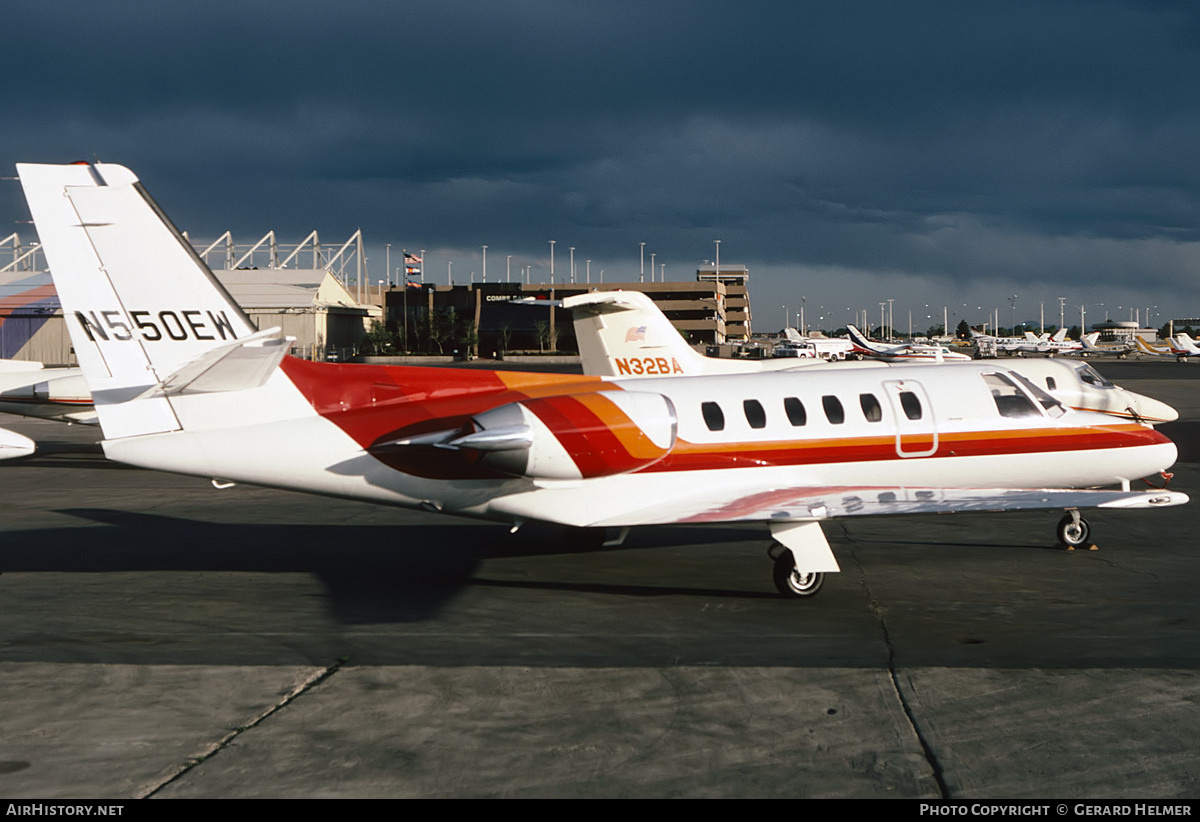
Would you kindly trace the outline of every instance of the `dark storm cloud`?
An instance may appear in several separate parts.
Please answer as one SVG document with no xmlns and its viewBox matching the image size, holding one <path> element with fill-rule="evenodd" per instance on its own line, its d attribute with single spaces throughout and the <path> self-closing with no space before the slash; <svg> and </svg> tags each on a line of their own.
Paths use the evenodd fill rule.
<svg viewBox="0 0 1200 822">
<path fill-rule="evenodd" d="M 628 272 L 644 240 L 680 275 L 710 255 L 713 239 L 756 272 L 756 294 L 793 291 L 800 271 L 822 271 L 845 284 L 895 282 L 939 293 L 1068 279 L 1115 288 L 1142 269 L 1191 300 L 1200 175 L 1194 155 L 1200 124 L 1200 32 L 1190 4 L 1162 2 L 890 3 L 553 2 L 88 4 L 50 1 L 8 8 L 11 36 L 1 57 L 12 118 L 0 139 L 9 160 L 62 161 L 95 156 L 132 165 L 181 225 L 202 233 L 365 229 L 373 242 L 393 241 L 467 255 L 484 242 L 539 261 L 551 237 Z"/>
</svg>

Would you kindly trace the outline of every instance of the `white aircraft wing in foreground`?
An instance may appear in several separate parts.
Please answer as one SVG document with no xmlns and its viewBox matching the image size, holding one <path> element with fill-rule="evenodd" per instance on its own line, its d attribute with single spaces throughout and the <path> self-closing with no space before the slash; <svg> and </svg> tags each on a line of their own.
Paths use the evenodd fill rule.
<svg viewBox="0 0 1200 822">
<path fill-rule="evenodd" d="M 1089 540 L 1081 506 L 1154 508 L 1185 503 L 1186 494 L 1161 490 L 1131 492 L 1130 481 L 1166 470 L 1176 460 L 1176 446 L 1151 427 L 1098 414 L 1072 411 L 1012 372 L 992 365 L 911 366 L 906 369 L 801 369 L 787 372 L 622 379 L 415 367 L 314 363 L 280 355 L 287 341 L 274 331 L 258 333 L 126 167 L 105 164 L 52 166 L 21 164 L 17 168 L 103 429 L 105 454 L 117 461 L 154 469 L 492 519 L 518 528 L 526 520 L 619 527 L 671 522 L 763 522 L 778 543 L 775 583 L 787 595 L 812 596 L 837 564 L 821 527 L 831 517 L 871 514 L 1032 508 L 1065 509 L 1057 534 L 1070 545 Z"/>
</svg>

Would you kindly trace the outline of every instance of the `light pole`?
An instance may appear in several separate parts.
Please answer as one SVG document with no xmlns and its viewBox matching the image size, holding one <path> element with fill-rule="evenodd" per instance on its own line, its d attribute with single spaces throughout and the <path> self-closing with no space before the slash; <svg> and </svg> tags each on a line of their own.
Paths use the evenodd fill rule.
<svg viewBox="0 0 1200 822">
<path fill-rule="evenodd" d="M 511 255 L 506 255 L 506 283 L 511 282 Z"/>
<path fill-rule="evenodd" d="M 714 271 L 715 277 L 719 282 L 720 274 L 719 253 L 721 240 L 714 240 L 715 248 L 715 256 Z"/>
<path fill-rule="evenodd" d="M 385 267 L 385 276 L 388 281 L 389 287 L 391 283 L 391 278 L 390 271 L 391 273 L 390 260 L 390 243 L 386 244 Z"/>
<path fill-rule="evenodd" d="M 641 259 L 640 270 L 640 282 L 644 282 L 645 260 L 645 255 L 644 250 L 645 242 L 639 242 Z"/>
<path fill-rule="evenodd" d="M 555 240 L 549 240 L 550 248 L 550 283 L 553 284 L 554 272 L 554 250 Z"/>
<path fill-rule="evenodd" d="M 586 283 L 590 285 L 590 259 L 587 259 L 585 265 L 585 269 Z"/>
<path fill-rule="evenodd" d="M 448 261 L 448 285 L 452 287 L 452 270 L 453 260 Z"/>
<path fill-rule="evenodd" d="M 482 249 L 482 280 L 485 284 L 487 281 L 487 264 L 486 253 L 488 246 L 483 244 Z"/>
</svg>

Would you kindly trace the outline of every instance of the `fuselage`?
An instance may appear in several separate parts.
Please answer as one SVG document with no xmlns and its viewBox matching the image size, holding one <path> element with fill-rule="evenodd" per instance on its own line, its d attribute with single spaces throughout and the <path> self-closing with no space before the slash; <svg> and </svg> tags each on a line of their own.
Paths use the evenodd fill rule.
<svg viewBox="0 0 1200 822">
<path fill-rule="evenodd" d="M 1175 461 L 1176 446 L 1152 428 L 1103 415 L 1069 410 L 1004 368 L 969 364 L 956 367 L 912 366 L 899 374 L 888 368 L 629 380 L 441 369 L 312 363 L 288 359 L 265 387 L 247 393 L 234 417 L 221 394 L 182 395 L 172 400 L 183 431 L 105 442 L 111 457 L 147 467 L 508 520 L 545 519 L 579 525 L 608 520 L 636 506 L 663 505 L 663 521 L 674 521 L 670 502 L 703 489 L 786 486 L 859 486 L 993 488 L 1090 487 L 1123 483 L 1164 470 Z M 532 431 L 533 449 L 552 457 L 561 449 L 571 471 L 506 473 L 488 462 L 490 455 L 446 443 L 488 428 L 491 418 L 519 412 Z M 617 407 L 603 396 L 620 392 L 661 397 L 673 417 L 673 431 L 664 436 L 662 414 Z M 275 408 L 256 420 L 252 409 Z"/>
</svg>

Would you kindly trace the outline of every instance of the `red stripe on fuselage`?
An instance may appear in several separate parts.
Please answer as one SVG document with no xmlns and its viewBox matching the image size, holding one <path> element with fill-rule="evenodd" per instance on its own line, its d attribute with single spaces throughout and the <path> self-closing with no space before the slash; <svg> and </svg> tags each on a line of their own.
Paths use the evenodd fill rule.
<svg viewBox="0 0 1200 822">
<path fill-rule="evenodd" d="M 399 431 L 409 435 L 464 425 L 474 414 L 505 404 L 535 397 L 612 390 L 612 386 L 597 378 L 412 366 L 316 363 L 285 356 L 280 367 L 320 415 L 334 423 L 364 448 Z"/>
<path fill-rule="evenodd" d="M 586 478 L 623 472 L 631 467 L 633 458 L 609 426 L 578 399 L 572 396 L 558 396 L 530 400 L 524 405 L 544 422 L 574 461 L 582 476 Z"/>
</svg>

